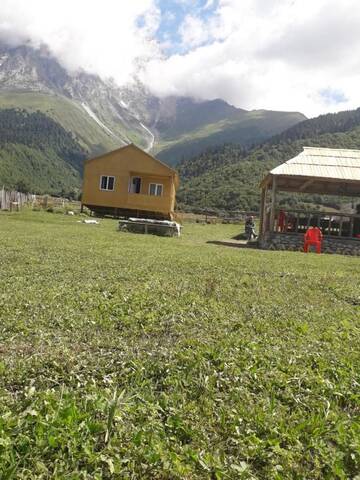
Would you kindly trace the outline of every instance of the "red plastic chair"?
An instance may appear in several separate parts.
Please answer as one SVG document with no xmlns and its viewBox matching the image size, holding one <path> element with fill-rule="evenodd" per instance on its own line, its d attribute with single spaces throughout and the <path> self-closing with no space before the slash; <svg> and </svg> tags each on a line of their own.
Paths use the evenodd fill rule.
<svg viewBox="0 0 360 480">
<path fill-rule="evenodd" d="M 321 254 L 321 250 L 323 235 L 319 227 L 310 227 L 306 232 L 304 236 L 304 252 L 308 254 L 309 248 L 312 244 L 314 247 L 315 245 L 317 254 Z"/>
</svg>

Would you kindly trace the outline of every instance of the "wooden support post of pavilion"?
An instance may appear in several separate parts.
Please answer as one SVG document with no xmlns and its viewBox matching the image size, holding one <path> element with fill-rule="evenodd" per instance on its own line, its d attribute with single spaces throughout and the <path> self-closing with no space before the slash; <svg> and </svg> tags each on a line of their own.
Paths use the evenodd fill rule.
<svg viewBox="0 0 360 480">
<path fill-rule="evenodd" d="M 267 188 L 265 185 L 261 190 L 261 199 L 260 212 L 259 231 L 259 235 L 261 236 L 265 231 L 265 223 L 264 225 L 265 220 L 266 196 L 267 192 Z"/>
<path fill-rule="evenodd" d="M 277 180 L 276 176 L 272 176 L 272 188 L 271 203 L 270 222 L 270 232 L 274 232 L 275 223 L 276 203 L 277 184 Z"/>
</svg>

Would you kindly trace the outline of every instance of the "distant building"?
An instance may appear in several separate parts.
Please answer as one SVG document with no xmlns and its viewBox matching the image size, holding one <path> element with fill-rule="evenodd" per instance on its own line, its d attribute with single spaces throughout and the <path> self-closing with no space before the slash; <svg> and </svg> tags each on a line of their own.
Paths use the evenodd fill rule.
<svg viewBox="0 0 360 480">
<path fill-rule="evenodd" d="M 133 216 L 164 219 L 172 219 L 174 212 L 176 192 L 179 183 L 179 179 L 176 171 L 134 145 L 131 144 L 106 154 L 86 161 L 84 167 L 84 172 L 82 196 L 82 204 L 97 214 L 105 214 L 128 217 Z"/>
<path fill-rule="evenodd" d="M 278 204 L 278 192 L 291 192 L 299 194 L 333 195 L 337 197 L 358 198 L 360 204 L 360 150 L 354 150 L 305 147 L 302 153 L 270 171 L 261 184 L 262 193 L 261 198 L 260 233 L 259 243 L 263 248 L 297 250 L 302 248 L 304 234 L 311 224 L 317 226 L 322 230 L 324 238 L 323 252 L 360 255 L 360 207 L 356 212 L 344 211 L 320 211 L 319 205 L 311 210 L 300 210 L 285 208 Z"/>
</svg>

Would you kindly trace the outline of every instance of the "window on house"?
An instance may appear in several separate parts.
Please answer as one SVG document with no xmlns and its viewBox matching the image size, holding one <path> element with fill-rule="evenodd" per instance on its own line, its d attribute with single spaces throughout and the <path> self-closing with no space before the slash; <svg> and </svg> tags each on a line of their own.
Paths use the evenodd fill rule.
<svg viewBox="0 0 360 480">
<path fill-rule="evenodd" d="M 131 177 L 130 185 L 129 188 L 129 192 L 132 193 L 140 194 L 141 192 L 141 177 Z"/>
<path fill-rule="evenodd" d="M 149 195 L 158 196 L 162 196 L 163 190 L 163 186 L 162 184 L 150 183 L 149 188 Z"/>
<path fill-rule="evenodd" d="M 114 176 L 104 176 L 104 175 L 100 177 L 100 189 L 103 190 L 112 191 L 114 190 L 115 178 Z"/>
</svg>

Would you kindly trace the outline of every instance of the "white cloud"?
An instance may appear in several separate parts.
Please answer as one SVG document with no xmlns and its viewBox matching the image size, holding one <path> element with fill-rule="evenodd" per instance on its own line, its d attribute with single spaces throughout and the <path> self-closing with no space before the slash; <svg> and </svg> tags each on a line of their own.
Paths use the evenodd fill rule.
<svg viewBox="0 0 360 480">
<path fill-rule="evenodd" d="M 200 17 L 198 17 L 191 15 L 187 15 L 184 20 L 179 30 L 182 40 L 183 45 L 187 48 L 192 47 L 196 47 L 203 44 L 209 40 L 209 31 L 205 24 Z"/>
<path fill-rule="evenodd" d="M 207 0 L 207 1 L 203 8 L 204 10 L 208 10 L 212 8 L 215 4 L 215 0 Z"/>
<path fill-rule="evenodd" d="M 157 94 L 164 95 L 170 94 L 193 95 L 202 98 L 222 98 L 239 107 L 293 110 L 299 110 L 311 116 L 324 112 L 359 107 L 360 101 L 360 3 L 356 0 L 320 0 L 221 0 L 212 21 L 202 24 L 202 37 L 214 40 L 211 44 L 194 48 L 186 54 L 150 61 L 145 76 L 146 81 Z M 330 91 L 337 92 L 337 95 L 323 94 Z M 195 40 L 188 36 L 189 43 Z"/>
<path fill-rule="evenodd" d="M 0 13 L 0 39 L 9 43 L 16 44 L 27 42 L 35 48 L 46 43 L 50 50 L 68 70 L 76 70 L 80 67 L 90 72 L 97 73 L 105 77 L 113 76 L 119 83 L 126 82 L 134 71 L 134 60 L 140 57 L 155 56 L 158 52 L 158 47 L 154 39 L 154 33 L 159 23 L 159 12 L 153 0 L 133 0 L 129 2 L 114 0 L 1 0 Z"/>
<path fill-rule="evenodd" d="M 164 35 L 161 44 L 156 40 L 156 31 L 160 22 L 159 0 L 132 0 L 128 2 L 115 0 L 0 0 L 0 39 L 17 44 L 27 42 L 36 47 L 44 43 L 68 70 L 84 69 L 106 77 L 111 76 L 119 83 L 125 83 L 135 71 L 138 57 L 142 59 L 142 78 L 155 94 L 162 95 L 189 95 L 204 99 L 222 98 L 239 107 L 276 109 L 301 111 L 310 116 L 329 111 L 360 107 L 360 4 L 358 0 L 238 0 L 209 0 L 205 6 L 208 10 L 206 16 L 196 7 L 185 18 L 179 32 L 185 54 L 161 55 L 161 48 L 172 46 L 176 36 Z M 195 4 L 192 0 L 173 0 L 189 9 Z M 171 15 L 175 12 L 162 0 L 166 7 L 164 15 Z"/>
</svg>

